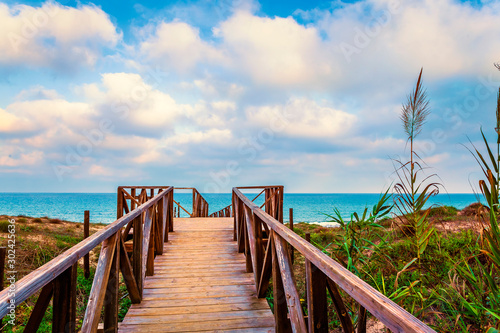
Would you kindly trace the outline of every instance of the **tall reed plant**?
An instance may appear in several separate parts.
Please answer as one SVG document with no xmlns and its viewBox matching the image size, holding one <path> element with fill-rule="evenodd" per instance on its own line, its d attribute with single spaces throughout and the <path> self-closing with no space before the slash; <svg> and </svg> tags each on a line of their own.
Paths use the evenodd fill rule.
<svg viewBox="0 0 500 333">
<path fill-rule="evenodd" d="M 423 161 L 415 150 L 415 140 L 420 133 L 430 112 L 429 103 L 425 89 L 423 88 L 422 79 L 423 68 L 421 70 L 415 88 L 411 94 L 407 96 L 407 102 L 403 104 L 401 116 L 402 125 L 406 135 L 410 150 L 409 158 L 406 162 L 400 159 L 394 159 L 395 171 L 398 180 L 394 186 L 394 203 L 397 225 L 403 233 L 414 240 L 415 256 L 412 262 L 418 260 L 419 264 L 422 256 L 428 244 L 430 239 L 435 232 L 434 228 L 429 222 L 428 215 L 431 208 L 423 209 L 429 198 L 439 193 L 439 183 L 430 181 L 435 175 L 426 176 L 423 174 L 425 169 Z"/>
<path fill-rule="evenodd" d="M 500 87 L 499 89 L 496 108 L 496 147 L 490 145 L 482 129 L 480 130 L 484 146 L 483 154 L 472 142 L 470 151 L 479 165 L 485 178 L 479 181 L 479 187 L 490 210 L 488 221 L 484 227 L 481 245 L 481 252 L 476 254 L 469 262 L 462 262 L 456 265 L 456 276 L 451 281 L 451 286 L 458 297 L 458 304 L 450 304 L 450 308 L 457 313 L 457 321 L 464 332 L 468 330 L 464 318 L 474 322 L 483 330 L 490 333 L 497 332 L 500 327 L 500 230 L 498 221 L 500 214 L 499 204 L 500 182 Z M 496 68 L 500 70 L 500 64 L 495 64 Z M 464 283 L 457 282 L 458 278 Z"/>
</svg>

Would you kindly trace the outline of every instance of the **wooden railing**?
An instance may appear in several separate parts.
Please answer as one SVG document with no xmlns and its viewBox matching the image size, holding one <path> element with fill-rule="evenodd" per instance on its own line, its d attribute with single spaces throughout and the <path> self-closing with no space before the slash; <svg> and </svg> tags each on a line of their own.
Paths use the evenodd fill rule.
<svg viewBox="0 0 500 333">
<path fill-rule="evenodd" d="M 176 201 L 173 202 L 178 206 L 178 210 L 180 213 L 180 209 L 184 210 L 190 217 L 208 217 L 209 213 L 209 207 L 208 203 L 204 198 L 197 190 L 196 188 L 188 187 L 175 187 L 175 190 L 192 190 L 192 214 L 187 209 L 182 206 Z"/>
<path fill-rule="evenodd" d="M 208 217 L 233 217 L 232 212 L 232 204 L 230 205 L 225 207 L 209 215 Z"/>
<path fill-rule="evenodd" d="M 168 231 L 173 231 L 173 187 L 118 187 L 118 197 L 117 220 L 98 232 L 87 238 L 15 283 L 15 297 L 9 288 L 0 293 L 0 318 L 9 313 L 11 301 L 17 306 L 41 290 L 39 296 L 24 330 L 26 332 L 36 332 L 52 298 L 53 303 L 52 332 L 76 332 L 76 286 L 78 261 L 96 247 L 102 244 L 93 282 L 82 325 L 81 332 L 96 332 L 101 318 L 101 313 L 104 306 L 103 324 L 105 332 L 117 332 L 119 303 L 118 294 L 120 270 L 132 303 L 141 303 L 144 277 L 154 274 L 154 255 L 162 253 L 164 241 L 168 238 Z M 130 259 L 125 242 L 131 237 L 132 243 Z M 141 191 L 137 197 L 136 189 Z"/>
<path fill-rule="evenodd" d="M 367 311 L 380 320 L 386 327 L 395 332 L 435 332 L 388 298 L 383 295 L 298 235 L 283 225 L 283 186 L 264 187 L 262 193 L 266 194 L 264 211 L 239 190 L 243 188 L 233 188 L 233 198 L 235 233 L 239 251 L 246 255 L 246 272 L 253 272 L 258 297 L 265 297 L 271 277 L 272 281 L 274 302 L 273 308 L 277 332 L 328 332 L 327 290 L 330 295 L 340 322 L 344 332 L 355 332 L 354 325 L 341 296 L 339 287 L 359 304 L 357 316 L 357 333 L 366 332 Z M 305 257 L 305 281 L 307 312 L 307 318 L 304 314 L 289 252 L 290 246 Z"/>
</svg>

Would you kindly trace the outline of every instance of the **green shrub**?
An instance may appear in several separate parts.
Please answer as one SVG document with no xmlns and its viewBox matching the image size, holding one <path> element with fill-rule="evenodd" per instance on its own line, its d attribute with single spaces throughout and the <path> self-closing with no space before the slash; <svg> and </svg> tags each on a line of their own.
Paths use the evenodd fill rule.
<svg viewBox="0 0 500 333">
<path fill-rule="evenodd" d="M 429 217 L 436 217 L 440 218 L 453 217 L 457 216 L 458 212 L 458 209 L 454 207 L 450 206 L 437 206 L 439 207 L 434 207 L 430 209 L 428 216 Z"/>
<path fill-rule="evenodd" d="M 0 232 L 6 233 L 10 231 L 9 230 L 8 228 L 10 224 L 9 221 L 5 220 L 1 220 L 0 223 Z"/>
</svg>

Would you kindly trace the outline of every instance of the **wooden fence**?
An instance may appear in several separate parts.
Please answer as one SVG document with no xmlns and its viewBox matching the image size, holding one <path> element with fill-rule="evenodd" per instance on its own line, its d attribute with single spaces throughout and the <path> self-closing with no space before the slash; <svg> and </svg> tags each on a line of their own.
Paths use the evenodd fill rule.
<svg viewBox="0 0 500 333">
<path fill-rule="evenodd" d="M 232 212 L 232 205 L 230 205 L 225 207 L 220 210 L 209 215 L 208 217 L 233 217 Z"/>
<path fill-rule="evenodd" d="M 133 303 L 141 303 L 144 277 L 154 274 L 154 255 L 162 253 L 164 241 L 168 238 L 168 231 L 173 231 L 173 187 L 118 187 L 118 197 L 117 220 L 98 232 L 87 238 L 15 283 L 15 296 L 6 289 L 0 293 L 0 319 L 9 313 L 11 301 L 17 305 L 41 291 L 25 328 L 24 332 L 36 332 L 51 300 L 53 301 L 52 332 L 76 332 L 76 286 L 78 261 L 96 247 L 102 244 L 90 295 L 82 325 L 81 332 L 96 332 L 101 318 L 101 313 L 104 306 L 103 324 L 105 332 L 117 332 L 119 303 L 118 294 L 120 270 Z M 125 243 L 130 237 L 132 241 L 130 260 Z M 140 189 L 140 194 L 135 193 Z"/>
<path fill-rule="evenodd" d="M 175 187 L 175 190 L 192 190 L 192 214 L 187 209 L 182 206 L 176 201 L 173 202 L 178 206 L 178 211 L 180 214 L 180 209 L 184 210 L 191 218 L 198 217 L 208 217 L 209 209 L 209 205 L 205 198 L 200 194 L 196 188 L 188 187 Z"/>
<path fill-rule="evenodd" d="M 329 292 L 344 332 L 355 332 L 354 325 L 339 291 L 339 286 L 359 304 L 357 316 L 357 333 L 366 332 L 367 310 L 394 332 L 435 332 L 409 313 L 356 276 L 295 233 L 283 225 L 283 186 L 263 187 L 261 194 L 265 192 L 265 203 L 260 207 L 242 193 L 240 188 L 233 188 L 234 226 L 234 233 L 238 246 L 238 250 L 246 255 L 246 264 L 247 272 L 253 272 L 258 297 L 265 297 L 271 277 L 273 282 L 274 310 L 277 332 L 328 332 L 327 290 Z M 290 246 L 305 257 L 305 280 L 307 311 L 307 317 L 305 316 L 298 290 L 289 251 Z M 260 208 L 265 207 L 265 212 Z"/>
</svg>

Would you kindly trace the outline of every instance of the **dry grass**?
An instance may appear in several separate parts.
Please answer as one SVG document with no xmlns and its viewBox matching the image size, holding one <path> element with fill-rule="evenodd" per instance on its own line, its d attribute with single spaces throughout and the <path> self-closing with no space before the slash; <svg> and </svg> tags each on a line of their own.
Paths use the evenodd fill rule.
<svg viewBox="0 0 500 333">
<path fill-rule="evenodd" d="M 59 255 L 71 247 L 83 240 L 83 230 L 81 223 L 70 222 L 57 219 L 25 217 L 14 217 L 2 215 L 0 221 L 12 219 L 16 220 L 16 262 L 17 280 L 19 280 Z M 18 324 L 25 323 L 36 301 L 37 295 L 34 295 L 18 307 L 16 320 Z M 91 269 L 95 269 L 99 255 L 100 246 L 90 252 Z M 77 297 L 77 307 L 81 309 L 85 309 L 85 295 L 79 293 Z M 104 228 L 107 225 L 101 224 L 90 224 L 90 235 Z M 7 246 L 8 233 L 0 233 L 0 246 Z M 22 325 L 17 325 L 18 329 L 13 331 L 22 331 Z M 83 261 L 80 259 L 79 265 L 83 268 Z M 79 317 L 84 314 L 80 312 Z"/>
</svg>

